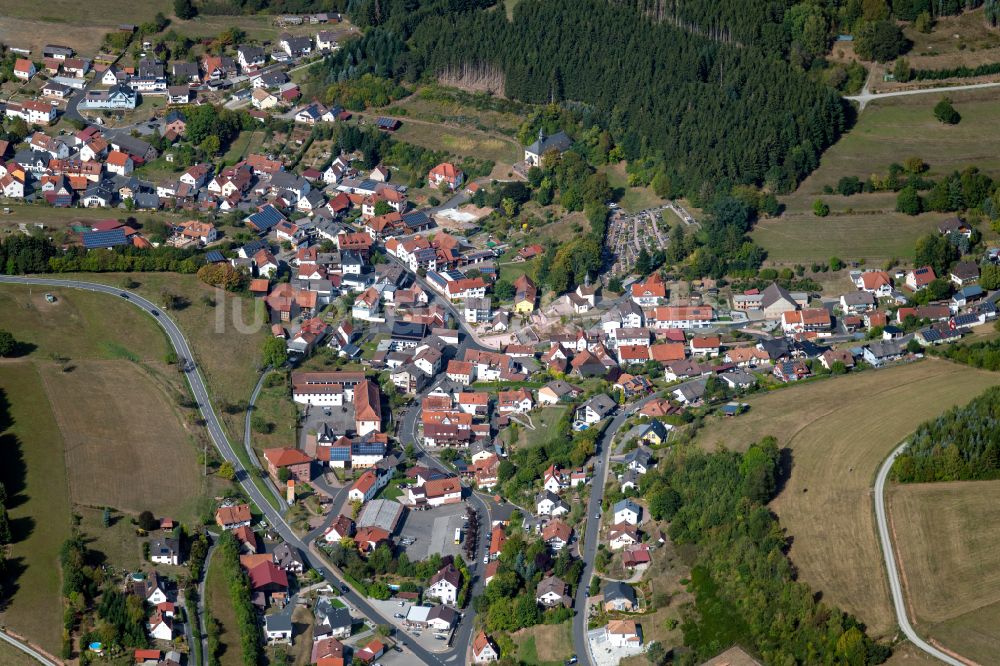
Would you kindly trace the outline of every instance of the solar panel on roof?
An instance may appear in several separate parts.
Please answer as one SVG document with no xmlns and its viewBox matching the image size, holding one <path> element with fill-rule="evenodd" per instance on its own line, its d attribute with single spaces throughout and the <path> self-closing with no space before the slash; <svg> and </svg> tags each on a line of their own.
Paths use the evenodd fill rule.
<svg viewBox="0 0 1000 666">
<path fill-rule="evenodd" d="M 220 251 L 216 250 L 210 250 L 206 255 L 206 261 L 209 263 L 217 263 L 226 262 L 225 258 Z"/>
<path fill-rule="evenodd" d="M 84 232 L 82 236 L 84 247 L 88 249 L 100 248 L 104 248 L 128 244 L 128 240 L 123 229 L 115 229 L 107 231 L 98 231 Z"/>
</svg>

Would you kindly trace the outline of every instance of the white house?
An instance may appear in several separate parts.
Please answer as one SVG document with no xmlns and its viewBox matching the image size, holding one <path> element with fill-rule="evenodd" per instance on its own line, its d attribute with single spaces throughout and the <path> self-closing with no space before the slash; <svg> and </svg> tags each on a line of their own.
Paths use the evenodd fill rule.
<svg viewBox="0 0 1000 666">
<path fill-rule="evenodd" d="M 160 538 L 150 541 L 150 560 L 154 563 L 160 564 L 179 565 L 179 544 L 177 539 L 173 538 Z"/>
<path fill-rule="evenodd" d="M 553 493 L 547 491 L 536 501 L 536 511 L 538 515 L 542 515 L 556 517 L 569 513 L 570 509 L 566 502 Z"/>
<path fill-rule="evenodd" d="M 612 646 L 622 648 L 642 645 L 642 639 L 641 630 L 634 620 L 610 620 L 606 627 L 606 631 L 608 643 Z"/>
<path fill-rule="evenodd" d="M 173 628 L 171 619 L 158 612 L 154 612 L 150 619 L 149 628 L 150 635 L 156 640 L 169 641 L 173 641 Z"/>
<path fill-rule="evenodd" d="M 614 505 L 614 524 L 626 523 L 634 526 L 638 525 L 642 514 L 642 508 L 631 500 L 626 498 L 621 500 Z"/>
<path fill-rule="evenodd" d="M 478 664 L 484 664 L 498 661 L 500 657 L 500 651 L 498 647 L 491 638 L 485 632 L 480 631 L 476 636 L 473 642 L 473 663 Z"/>
<path fill-rule="evenodd" d="M 265 616 L 265 635 L 267 643 L 287 643 L 291 641 L 292 635 L 292 624 L 290 616 L 283 613 Z"/>
<path fill-rule="evenodd" d="M 461 574 L 451 563 L 437 572 L 432 578 L 426 594 L 437 599 L 441 602 L 452 606 L 456 605 L 458 593 L 461 587 Z"/>
</svg>

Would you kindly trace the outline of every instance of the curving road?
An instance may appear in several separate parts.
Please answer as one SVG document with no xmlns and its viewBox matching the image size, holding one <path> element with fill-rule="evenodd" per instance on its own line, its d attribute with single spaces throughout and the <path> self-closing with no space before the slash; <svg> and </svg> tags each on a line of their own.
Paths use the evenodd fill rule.
<svg viewBox="0 0 1000 666">
<path fill-rule="evenodd" d="M 597 552 L 601 509 L 607 478 L 609 463 L 614 437 L 628 418 L 648 402 L 661 394 L 653 393 L 618 413 L 608 425 L 598 442 L 596 452 L 597 462 L 587 507 L 585 536 L 581 554 L 585 567 L 576 591 L 572 632 L 574 649 L 581 663 L 586 664 L 594 664 L 591 657 L 587 635 L 588 624 L 587 609 L 587 602 L 590 580 L 594 572 L 593 563 Z"/>
<path fill-rule="evenodd" d="M 312 552 L 285 521 L 283 516 L 269 503 L 254 483 L 250 475 L 256 472 L 246 470 L 235 452 L 222 427 L 211 403 L 205 383 L 196 364 L 192 364 L 186 374 L 190 386 L 209 433 L 223 458 L 231 463 L 236 471 L 236 479 L 252 502 L 258 506 L 268 522 L 285 541 L 301 550 L 308 563 L 328 581 L 338 586 L 347 585 L 345 581 L 337 576 L 318 555 Z M 124 300 L 121 294 L 126 294 L 130 303 L 152 315 L 164 330 L 179 358 L 194 361 L 194 355 L 184 335 L 174 321 L 161 311 L 160 307 L 135 293 L 127 292 L 109 285 L 75 280 L 13 276 L 0 276 L 0 283 L 15 284 L 77 289 L 108 294 Z M 348 586 L 342 598 L 360 612 L 378 624 L 392 624 L 368 603 L 366 599 Z M 422 662 L 431 666 L 445 666 L 445 662 L 455 657 L 445 659 L 426 650 L 412 641 L 408 641 L 407 649 Z M 466 645 L 460 647 L 463 656 Z"/>
<path fill-rule="evenodd" d="M 904 595 L 896 562 L 890 529 L 888 524 L 885 497 L 885 484 L 895 459 L 909 446 L 907 441 L 895 449 L 884 462 L 877 475 L 874 489 L 877 526 L 892 595 L 893 603 L 899 627 L 907 637 L 917 648 L 951 666 L 967 666 L 967 663 L 948 654 L 922 639 L 910 623 L 907 613 Z"/>
<path fill-rule="evenodd" d="M 48 666 L 62 666 L 57 662 L 53 661 L 33 648 L 29 645 L 18 640 L 0 631 L 0 638 L 22 652 L 35 659 L 39 662 Z"/>
</svg>

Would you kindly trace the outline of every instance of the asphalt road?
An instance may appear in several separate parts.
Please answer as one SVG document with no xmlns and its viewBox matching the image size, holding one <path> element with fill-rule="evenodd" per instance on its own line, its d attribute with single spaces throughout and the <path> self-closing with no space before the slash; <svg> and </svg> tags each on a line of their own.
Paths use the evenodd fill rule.
<svg viewBox="0 0 1000 666">
<path fill-rule="evenodd" d="M 659 395 L 655 393 L 631 405 L 625 410 L 619 412 L 608 425 L 597 444 L 596 456 L 598 461 L 587 507 L 585 536 L 581 554 L 585 567 L 578 586 L 574 603 L 575 612 L 572 630 L 574 650 L 581 664 L 592 664 L 587 636 L 587 600 L 590 580 L 593 574 L 593 564 L 599 541 L 601 506 L 608 474 L 609 460 L 615 435 L 627 419 L 650 400 Z"/>
<path fill-rule="evenodd" d="M 32 657 L 41 663 L 47 666 L 61 666 L 56 662 L 52 661 L 26 644 L 0 631 L 0 639 L 8 643 L 17 649 Z"/>
<path fill-rule="evenodd" d="M 208 532 L 209 546 L 201 572 L 201 577 L 197 585 L 198 595 L 197 610 L 199 615 L 198 619 L 201 645 L 202 666 L 209 666 L 208 643 L 205 602 L 205 590 L 207 578 L 207 574 L 217 543 L 213 535 Z"/>
<path fill-rule="evenodd" d="M 916 647 L 939 660 L 952 666 L 966 666 L 966 663 L 942 651 L 921 638 L 911 624 L 907 614 L 906 605 L 897 567 L 890 529 L 888 525 L 885 501 L 885 484 L 894 461 L 906 448 L 908 442 L 901 445 L 891 453 L 879 470 L 874 487 L 876 516 L 878 531 L 898 625 L 905 635 Z"/>
<path fill-rule="evenodd" d="M 236 471 L 236 478 L 247 495 L 262 511 L 267 521 L 285 541 L 301 550 L 310 565 L 328 581 L 338 586 L 347 584 L 338 578 L 325 562 L 309 550 L 308 545 L 301 540 L 261 493 L 249 475 L 257 472 L 245 469 L 224 432 L 209 398 L 206 385 L 196 364 L 186 374 L 193 394 L 197 402 L 209 433 L 223 458 L 231 463 Z M 78 289 L 108 294 L 120 298 L 122 293 L 128 293 L 128 302 L 151 314 L 155 312 L 155 318 L 166 333 L 179 358 L 194 360 L 194 356 L 185 337 L 171 318 L 161 311 L 159 306 L 136 294 L 107 285 L 82 281 L 12 276 L 0 276 L 0 283 L 8 283 Z M 348 586 L 348 592 L 343 594 L 344 600 L 377 624 L 392 624 L 367 603 L 364 598 Z M 428 666 L 441 666 L 455 658 L 443 659 L 408 640 L 407 649 Z M 466 645 L 461 645 L 463 657 Z"/>
</svg>

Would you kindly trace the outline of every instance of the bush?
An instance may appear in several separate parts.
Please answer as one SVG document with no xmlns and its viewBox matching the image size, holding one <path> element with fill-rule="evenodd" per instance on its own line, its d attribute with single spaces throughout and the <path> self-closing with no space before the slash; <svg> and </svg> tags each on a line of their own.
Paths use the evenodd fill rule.
<svg viewBox="0 0 1000 666">
<path fill-rule="evenodd" d="M 159 528 L 159 523 L 150 511 L 147 510 L 140 513 L 137 520 L 138 526 L 145 531 L 149 532 Z"/>
<path fill-rule="evenodd" d="M 947 124 L 954 125 L 959 123 L 961 119 L 960 115 L 954 108 L 949 97 L 944 97 L 935 106 L 933 112 L 935 117 L 941 122 Z"/>
<path fill-rule="evenodd" d="M 830 209 L 828 205 L 821 200 L 817 199 L 813 205 L 813 213 L 818 217 L 825 217 L 830 214 Z"/>
</svg>

